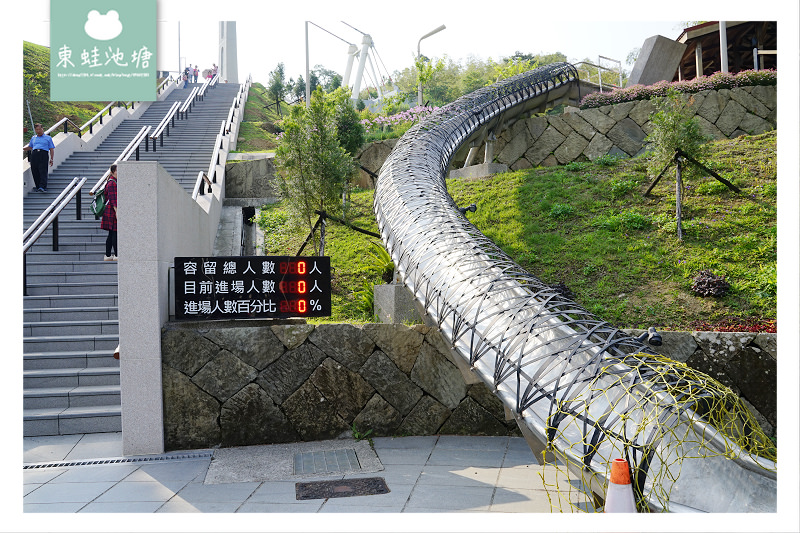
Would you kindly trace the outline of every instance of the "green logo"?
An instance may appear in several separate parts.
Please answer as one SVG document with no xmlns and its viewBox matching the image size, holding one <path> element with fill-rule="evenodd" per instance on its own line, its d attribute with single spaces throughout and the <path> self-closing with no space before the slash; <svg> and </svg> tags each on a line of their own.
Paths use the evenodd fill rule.
<svg viewBox="0 0 800 533">
<path fill-rule="evenodd" d="M 128 101 L 132 100 L 151 101 L 156 100 L 156 57 L 157 35 L 156 0 L 140 0 L 133 2 L 126 0 L 51 0 L 50 5 L 51 15 L 50 36 L 51 101 Z"/>
</svg>

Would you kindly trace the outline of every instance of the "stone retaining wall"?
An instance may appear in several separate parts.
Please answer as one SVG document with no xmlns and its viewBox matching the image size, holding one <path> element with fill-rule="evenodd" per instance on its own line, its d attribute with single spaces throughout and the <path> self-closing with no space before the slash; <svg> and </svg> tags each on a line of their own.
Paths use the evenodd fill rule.
<svg viewBox="0 0 800 533">
<path fill-rule="evenodd" d="M 564 114 L 548 116 L 520 116 L 497 137 L 494 148 L 495 162 L 507 165 L 512 171 L 541 166 L 553 166 L 576 161 L 592 161 L 603 155 L 613 155 L 627 157 L 639 155 L 645 150 L 644 139 L 652 130 L 650 116 L 656 110 L 652 100 L 641 100 L 582 110 L 568 107 Z M 688 95 L 702 131 L 717 140 L 745 135 L 755 135 L 777 128 L 777 91 L 775 86 L 753 86 L 732 89 L 708 90 Z M 366 145 L 357 157 L 364 166 L 377 173 L 398 139 L 391 139 Z M 362 170 L 358 183 L 363 188 L 372 188 L 368 174 Z M 481 146 L 473 164 L 484 163 L 484 150 Z M 451 163 L 451 168 L 462 168 L 464 157 Z"/>
<path fill-rule="evenodd" d="M 372 429 L 371 436 L 450 434 L 496 435 L 519 434 L 515 422 L 506 420 L 502 404 L 458 359 L 452 358 L 438 331 L 419 324 L 411 327 L 398 324 L 333 325 L 275 324 L 267 321 L 232 322 L 168 323 L 162 331 L 162 368 L 164 403 L 165 446 L 168 450 L 320 440 L 352 435 L 353 426 L 362 433 Z M 775 335 L 694 333 L 690 334 L 665 334 L 664 348 L 677 354 L 677 358 L 710 374 L 746 397 L 768 432 L 775 426 Z"/>
<path fill-rule="evenodd" d="M 653 129 L 649 118 L 656 109 L 653 100 L 641 100 L 582 110 L 570 107 L 563 115 L 537 116 L 517 121 L 499 136 L 495 147 L 496 161 L 517 170 L 539 166 L 551 166 L 577 161 L 590 161 L 607 154 L 628 157 L 639 155 L 645 150 L 644 139 Z M 688 99 L 698 121 L 701 131 L 716 140 L 763 133 L 777 128 L 777 99 L 775 86 L 753 86 L 739 88 L 701 91 L 684 97 Z"/>
</svg>

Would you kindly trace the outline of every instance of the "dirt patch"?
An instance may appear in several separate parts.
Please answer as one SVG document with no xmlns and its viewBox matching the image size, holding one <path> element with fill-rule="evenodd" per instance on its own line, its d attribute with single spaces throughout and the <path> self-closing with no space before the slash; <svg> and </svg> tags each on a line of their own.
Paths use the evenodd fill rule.
<svg viewBox="0 0 800 533">
<path fill-rule="evenodd" d="M 687 316 L 699 316 L 712 313 L 715 309 L 715 301 L 710 298 L 699 298 L 687 292 L 679 283 L 659 280 L 655 280 L 628 295 L 628 303 L 639 308 L 655 307 L 681 308 Z"/>
</svg>

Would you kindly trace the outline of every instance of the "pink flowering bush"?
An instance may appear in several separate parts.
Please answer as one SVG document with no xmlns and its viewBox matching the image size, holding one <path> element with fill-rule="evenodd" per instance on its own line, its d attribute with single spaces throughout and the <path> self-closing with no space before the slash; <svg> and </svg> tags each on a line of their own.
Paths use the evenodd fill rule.
<svg viewBox="0 0 800 533">
<path fill-rule="evenodd" d="M 418 105 L 408 110 L 396 113 L 390 116 L 379 115 L 373 118 L 365 118 L 360 121 L 364 128 L 367 135 L 386 131 L 390 131 L 396 134 L 404 132 L 411 126 L 437 110 L 437 107 L 429 106 L 422 106 Z"/>
<path fill-rule="evenodd" d="M 680 93 L 694 93 L 706 90 L 731 89 L 738 87 L 761 85 L 777 85 L 777 72 L 772 69 L 756 71 L 752 70 L 742 71 L 736 74 L 717 72 L 709 76 L 701 76 L 694 79 L 675 82 L 662 81 L 646 86 L 639 84 L 605 93 L 592 93 L 583 98 L 580 105 L 580 109 L 585 109 L 620 103 L 667 96 L 669 89 L 675 90 Z"/>
</svg>

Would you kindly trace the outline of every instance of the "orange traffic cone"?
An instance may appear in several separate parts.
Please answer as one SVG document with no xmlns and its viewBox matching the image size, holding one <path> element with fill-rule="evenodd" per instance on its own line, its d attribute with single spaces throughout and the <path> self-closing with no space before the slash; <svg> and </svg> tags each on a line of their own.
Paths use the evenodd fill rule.
<svg viewBox="0 0 800 533">
<path fill-rule="evenodd" d="M 611 464 L 611 472 L 610 481 L 607 488 L 604 510 L 605 513 L 637 513 L 631 482 L 629 466 L 625 459 L 618 458 L 613 460 Z"/>
</svg>

